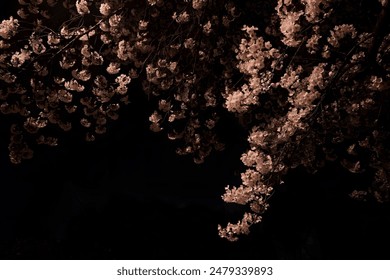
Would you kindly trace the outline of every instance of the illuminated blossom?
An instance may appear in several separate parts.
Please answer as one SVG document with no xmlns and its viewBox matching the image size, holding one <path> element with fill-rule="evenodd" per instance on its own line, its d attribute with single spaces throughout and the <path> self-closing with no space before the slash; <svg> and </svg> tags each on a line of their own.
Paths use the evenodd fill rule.
<svg viewBox="0 0 390 280">
<path fill-rule="evenodd" d="M 19 26 L 19 21 L 11 16 L 8 20 L 3 20 L 0 24 L 0 36 L 5 39 L 9 39 L 16 34 L 17 30 Z"/>
<path fill-rule="evenodd" d="M 90 12 L 89 7 L 88 9 L 88 4 L 87 0 L 77 0 L 76 3 L 77 12 L 81 15 L 89 14 Z"/>
<path fill-rule="evenodd" d="M 105 16 L 108 16 L 110 14 L 111 10 L 111 6 L 107 3 L 101 3 L 99 9 L 100 13 Z"/>
</svg>

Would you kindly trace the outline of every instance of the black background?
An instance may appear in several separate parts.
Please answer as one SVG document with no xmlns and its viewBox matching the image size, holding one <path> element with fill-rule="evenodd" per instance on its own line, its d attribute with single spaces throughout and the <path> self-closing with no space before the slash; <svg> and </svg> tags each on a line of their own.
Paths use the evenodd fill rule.
<svg viewBox="0 0 390 280">
<path fill-rule="evenodd" d="M 390 225 L 389 204 L 364 203 L 351 200 L 347 195 L 355 188 L 370 183 L 368 178 L 356 175 L 352 176 L 337 166 L 329 166 L 316 175 L 310 175 L 299 169 L 291 173 L 277 190 L 270 202 L 271 206 L 262 223 L 254 227 L 250 236 L 245 236 L 234 243 L 218 238 L 217 225 L 240 218 L 244 210 L 239 206 L 224 204 L 220 197 L 226 185 L 238 182 L 240 166 L 239 158 L 245 147 L 241 145 L 239 136 L 229 138 L 226 151 L 213 155 L 202 165 L 196 165 L 188 158 L 175 156 L 175 144 L 169 142 L 164 135 L 148 132 L 147 112 L 142 111 L 142 107 L 130 104 L 117 123 L 111 127 L 108 135 L 100 138 L 96 143 L 87 144 L 70 134 L 58 148 L 46 148 L 36 151 L 35 158 L 17 166 L 9 164 L 7 147 L 8 139 L 8 128 L 3 122 L 7 116 L 0 115 L 1 138 L 0 145 L 0 258 L 5 259 L 390 259 Z M 2 1 L 2 18 L 10 14 L 12 4 Z"/>
</svg>

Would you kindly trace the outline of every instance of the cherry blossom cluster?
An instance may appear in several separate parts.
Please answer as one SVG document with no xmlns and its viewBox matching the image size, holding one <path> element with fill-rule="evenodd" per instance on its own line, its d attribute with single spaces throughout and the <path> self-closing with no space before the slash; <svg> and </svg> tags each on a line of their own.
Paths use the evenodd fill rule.
<svg viewBox="0 0 390 280">
<path fill-rule="evenodd" d="M 99 135 L 109 132 L 110 123 L 118 119 L 128 103 L 136 100 L 133 90 L 144 91 L 151 131 L 162 133 L 177 143 L 177 154 L 191 156 L 196 164 L 204 162 L 211 153 L 225 149 L 224 142 L 219 132 L 232 133 L 223 125 L 238 124 L 246 131 L 247 147 L 243 147 L 240 159 L 241 183 L 237 186 L 227 186 L 222 197 L 225 202 L 244 205 L 248 207 L 240 221 L 218 226 L 220 236 L 234 242 L 240 234 L 248 234 L 252 225 L 260 222 L 271 204 L 271 197 L 288 172 L 301 165 L 311 172 L 316 172 L 328 162 L 341 165 L 351 172 L 371 174 L 373 184 L 352 192 L 350 196 L 365 201 L 371 197 L 382 203 L 390 199 L 389 131 L 390 51 L 390 36 L 386 19 L 390 9 L 388 0 L 371 1 L 369 10 L 362 12 L 353 1 L 309 0 L 224 1 L 219 0 L 19 0 L 20 8 L 16 15 L 0 22 L 0 112 L 9 118 L 9 159 L 16 164 L 31 158 L 36 145 L 60 146 L 64 134 L 81 130 L 86 141 L 94 141 Z M 367 18 L 374 19 L 363 25 Z"/>
<path fill-rule="evenodd" d="M 250 226 L 261 221 L 261 217 L 269 206 L 270 198 L 276 186 L 283 183 L 284 175 L 290 170 L 302 165 L 310 172 L 316 172 L 329 161 L 337 162 L 352 173 L 371 172 L 375 174 L 372 185 L 363 190 L 355 190 L 350 196 L 364 201 L 370 193 L 379 202 L 388 201 L 390 172 L 388 162 L 388 146 L 385 142 L 389 135 L 388 126 L 384 123 L 386 118 L 383 110 L 389 110 L 388 101 L 384 95 L 390 88 L 384 80 L 389 78 L 389 34 L 383 36 L 377 52 L 375 64 L 376 76 L 369 72 L 367 57 L 372 49 L 376 26 L 372 26 L 372 33 L 357 29 L 353 24 L 344 22 L 344 18 L 333 10 L 332 1 L 281 1 L 276 4 L 276 14 L 279 19 L 279 30 L 265 30 L 261 34 L 258 27 L 244 27 L 245 35 L 237 49 L 237 68 L 244 78 L 233 87 L 228 88 L 229 94 L 225 96 L 227 109 L 242 118 L 251 120 L 245 124 L 249 129 L 248 143 L 250 148 L 242 154 L 241 160 L 247 169 L 241 174 L 242 184 L 238 187 L 227 187 L 223 198 L 226 203 L 235 203 L 249 206 L 249 212 L 245 213 L 243 219 L 236 224 L 229 222 L 226 227 L 219 226 L 219 235 L 234 242 L 239 234 L 248 234 Z M 254 90 L 253 79 L 257 79 L 264 90 Z M 262 48 L 263 52 L 256 57 L 253 51 Z M 270 55 L 271 47 L 265 48 L 265 44 L 277 47 Z M 268 79 L 262 79 L 265 71 L 271 74 Z M 267 43 L 255 32 L 270 39 Z M 278 38 L 267 37 L 272 35 Z M 264 64 L 267 58 L 268 64 Z"/>
</svg>

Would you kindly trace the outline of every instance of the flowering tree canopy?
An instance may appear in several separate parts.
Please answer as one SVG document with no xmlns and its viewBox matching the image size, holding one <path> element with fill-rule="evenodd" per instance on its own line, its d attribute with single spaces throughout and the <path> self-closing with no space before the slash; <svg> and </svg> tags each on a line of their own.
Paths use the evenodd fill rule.
<svg viewBox="0 0 390 280">
<path fill-rule="evenodd" d="M 362 199 L 371 194 L 379 203 L 389 200 L 390 181 L 389 138 L 390 50 L 389 1 L 360 1 L 359 5 L 352 1 L 320 0 L 268 0 L 264 1 L 178 0 L 19 0 L 20 7 L 15 15 L 0 22 L 0 113 L 7 115 L 10 132 L 9 156 L 12 163 L 17 164 L 32 157 L 36 145 L 58 146 L 64 133 L 83 130 L 86 141 L 94 141 L 109 128 L 110 123 L 120 118 L 120 112 L 130 102 L 137 102 L 132 85 L 139 85 L 148 99 L 150 130 L 167 134 L 168 138 L 177 142 L 177 154 L 192 156 L 195 163 L 201 164 L 211 153 L 225 149 L 220 137 L 221 117 L 232 114 L 247 132 L 247 150 L 241 155 L 243 169 L 240 186 L 227 186 L 222 198 L 225 202 L 247 205 L 249 209 L 238 223 L 219 227 L 219 236 L 235 241 L 239 234 L 248 234 L 251 225 L 258 223 L 268 207 L 269 198 L 288 172 L 301 165 L 313 173 L 330 161 L 340 164 L 353 173 L 367 172 L 372 178 L 372 185 L 363 190 L 355 190 L 350 196 Z"/>
</svg>

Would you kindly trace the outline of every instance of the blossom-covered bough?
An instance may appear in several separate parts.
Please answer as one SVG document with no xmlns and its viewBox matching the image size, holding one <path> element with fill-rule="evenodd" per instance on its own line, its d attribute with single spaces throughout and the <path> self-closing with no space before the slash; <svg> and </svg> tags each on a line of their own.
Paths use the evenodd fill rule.
<svg viewBox="0 0 390 280">
<path fill-rule="evenodd" d="M 135 99 L 129 87 L 138 82 L 148 98 L 151 131 L 166 133 L 169 139 L 177 141 L 177 154 L 191 155 L 196 163 L 201 163 L 214 151 L 222 150 L 224 145 L 218 134 L 221 118 L 232 113 L 247 132 L 248 149 L 240 158 L 246 169 L 241 173 L 241 186 L 225 187 L 224 202 L 248 205 L 248 210 L 238 223 L 219 227 L 219 235 L 234 242 L 240 234 L 248 234 L 251 225 L 258 223 L 268 207 L 269 198 L 288 172 L 301 165 L 311 172 L 316 172 L 328 161 L 337 162 L 353 173 L 366 172 L 372 175 L 372 185 L 363 190 L 355 190 L 350 196 L 361 198 L 370 195 L 380 202 L 389 201 L 389 133 L 390 47 L 389 0 L 361 1 L 358 6 L 354 1 L 312 0 L 223 1 L 216 0 L 19 0 L 20 8 L 16 14 L 0 23 L 0 112 L 9 116 L 10 132 L 9 154 L 11 162 L 17 164 L 32 156 L 35 145 L 59 146 L 63 132 L 84 129 L 86 141 L 94 141 L 97 135 L 106 133 L 110 123 L 120 118 L 120 110 Z"/>
</svg>

